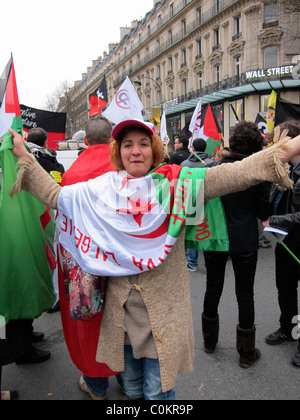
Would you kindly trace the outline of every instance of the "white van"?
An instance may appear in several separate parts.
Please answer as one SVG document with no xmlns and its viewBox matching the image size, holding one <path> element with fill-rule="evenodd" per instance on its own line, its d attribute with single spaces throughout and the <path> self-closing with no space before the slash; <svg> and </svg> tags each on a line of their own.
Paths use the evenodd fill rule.
<svg viewBox="0 0 300 420">
<path fill-rule="evenodd" d="M 57 155 L 56 157 L 59 163 L 61 163 L 64 167 L 65 171 L 69 169 L 73 162 L 77 159 L 79 151 L 80 150 L 59 150 L 58 152 L 57 150 Z"/>
</svg>

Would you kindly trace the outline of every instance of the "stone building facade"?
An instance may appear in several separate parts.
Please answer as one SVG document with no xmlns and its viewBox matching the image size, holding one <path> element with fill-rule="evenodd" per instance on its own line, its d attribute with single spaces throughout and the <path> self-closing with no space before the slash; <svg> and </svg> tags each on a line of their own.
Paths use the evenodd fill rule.
<svg viewBox="0 0 300 420">
<path fill-rule="evenodd" d="M 225 144 L 235 123 L 234 109 L 239 118 L 254 121 L 257 113 L 266 113 L 268 99 L 273 88 L 282 98 L 300 104 L 300 39 L 300 0 L 154 0 L 153 9 L 140 21 L 133 21 L 130 28 L 121 28 L 120 42 L 108 46 L 108 50 L 92 64 L 61 101 L 58 110 L 68 112 L 68 136 L 85 126 L 89 113 L 89 94 L 97 89 L 104 75 L 106 76 L 109 102 L 128 74 L 133 83 L 148 114 L 152 107 L 160 106 L 166 112 L 169 138 L 173 139 L 189 122 L 200 97 L 204 103 L 210 103 L 218 120 L 222 127 Z"/>
</svg>

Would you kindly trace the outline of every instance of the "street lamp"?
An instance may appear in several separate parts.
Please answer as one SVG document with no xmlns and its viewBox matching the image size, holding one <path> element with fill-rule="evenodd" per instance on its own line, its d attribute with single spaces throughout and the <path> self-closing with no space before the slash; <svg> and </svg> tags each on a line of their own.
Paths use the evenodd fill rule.
<svg viewBox="0 0 300 420">
<path fill-rule="evenodd" d="M 157 92 L 159 95 L 159 102 L 161 105 L 162 100 L 162 96 L 161 98 L 162 92 L 161 87 L 159 83 L 156 80 L 149 76 L 142 76 L 142 78 L 145 78 L 151 80 L 156 84 L 157 88 Z M 141 87 L 142 85 L 141 81 L 139 80 L 135 80 L 133 83 L 137 86 Z"/>
<path fill-rule="evenodd" d="M 151 77 L 147 76 L 143 76 L 143 78 L 149 79 L 153 81 L 158 87 L 159 91 L 161 91 L 161 87 L 157 81 Z M 134 83 L 137 86 L 141 87 L 142 85 L 142 84 L 139 80 L 135 80 Z"/>
</svg>

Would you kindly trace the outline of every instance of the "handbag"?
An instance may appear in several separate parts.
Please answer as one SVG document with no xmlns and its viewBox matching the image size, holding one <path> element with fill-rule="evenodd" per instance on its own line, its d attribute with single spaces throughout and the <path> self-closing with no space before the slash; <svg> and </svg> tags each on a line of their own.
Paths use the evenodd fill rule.
<svg viewBox="0 0 300 420">
<path fill-rule="evenodd" d="M 73 257 L 71 253 L 61 247 L 62 258 L 63 262 L 64 286 L 66 296 L 69 303 L 70 316 L 76 320 L 88 321 L 93 319 L 102 310 L 104 303 L 107 277 L 101 276 L 96 276 L 88 273 L 81 269 L 81 268 Z"/>
</svg>

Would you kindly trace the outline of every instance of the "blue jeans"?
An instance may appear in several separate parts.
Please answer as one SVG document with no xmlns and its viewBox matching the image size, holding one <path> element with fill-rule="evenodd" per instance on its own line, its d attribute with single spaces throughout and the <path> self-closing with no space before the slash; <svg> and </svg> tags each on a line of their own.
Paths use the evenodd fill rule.
<svg viewBox="0 0 300 420">
<path fill-rule="evenodd" d="M 90 391 L 94 394 L 98 396 L 102 397 L 106 396 L 107 390 L 109 386 L 109 379 L 106 377 L 102 378 L 102 377 L 91 378 L 84 375 L 83 377 Z M 117 381 L 122 388 L 123 388 L 123 383 L 120 375 L 119 373 L 116 377 Z"/>
<path fill-rule="evenodd" d="M 143 398 L 146 400 L 175 400 L 175 388 L 164 393 L 162 391 L 159 363 L 158 359 L 143 358 L 139 359 L 134 359 L 132 348 L 131 346 L 125 346 L 124 350 L 125 364 L 125 371 L 120 374 L 123 381 L 124 390 L 128 398 L 133 399 L 138 399 Z"/>
<path fill-rule="evenodd" d="M 193 267 L 197 268 L 198 266 L 198 250 L 192 249 L 187 249 L 187 264 Z"/>
<path fill-rule="evenodd" d="M 94 394 L 100 397 L 105 397 L 107 393 L 107 389 L 109 386 L 109 381 L 107 377 L 104 378 L 100 377 L 94 378 L 88 377 L 84 375 L 83 377 L 90 391 Z"/>
</svg>

